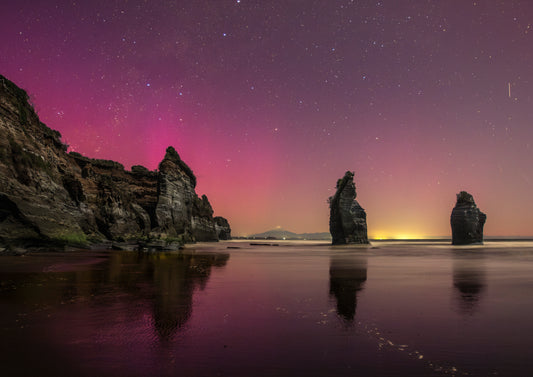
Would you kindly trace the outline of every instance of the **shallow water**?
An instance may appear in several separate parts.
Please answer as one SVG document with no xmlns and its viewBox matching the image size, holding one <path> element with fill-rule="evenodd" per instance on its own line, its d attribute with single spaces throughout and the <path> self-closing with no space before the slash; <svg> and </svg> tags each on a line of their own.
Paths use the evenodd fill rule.
<svg viewBox="0 0 533 377">
<path fill-rule="evenodd" d="M 372 247 L 332 247 L 326 244 L 281 242 L 279 246 L 250 246 L 248 241 L 192 245 L 180 253 L 148 254 L 113 251 L 33 254 L 23 257 L 0 257 L 0 363 L 3 376 L 51 375 L 64 376 L 415 376 L 473 375 L 526 376 L 533 374 L 533 242 L 490 242 L 483 246 L 455 247 L 440 242 L 375 242 Z"/>
</svg>

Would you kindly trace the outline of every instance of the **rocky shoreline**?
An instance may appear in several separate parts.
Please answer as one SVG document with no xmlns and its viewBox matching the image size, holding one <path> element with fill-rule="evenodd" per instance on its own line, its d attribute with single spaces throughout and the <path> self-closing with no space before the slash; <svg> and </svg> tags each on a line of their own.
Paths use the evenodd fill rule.
<svg viewBox="0 0 533 377">
<path fill-rule="evenodd" d="M 219 216 L 213 217 L 214 211 L 207 197 L 196 193 L 196 176 L 173 147 L 169 146 L 157 170 L 152 171 L 140 165 L 133 166 L 127 171 L 122 164 L 114 161 L 89 158 L 75 152 L 67 152 L 68 148 L 61 140 L 61 134 L 41 122 L 29 101 L 27 93 L 0 74 L 0 254 L 23 254 L 28 250 L 65 250 L 71 248 L 89 248 L 99 245 L 110 249 L 152 251 L 177 250 L 187 242 L 231 240 L 231 229 L 227 220 Z M 368 244 L 366 213 L 356 200 L 357 196 L 353 172 L 348 171 L 337 183 L 335 195 L 330 198 L 330 230 L 333 245 L 352 244 Z M 486 215 L 479 210 L 470 194 L 462 192 L 457 195 L 457 203 L 451 214 L 452 244 L 459 245 L 482 243 Z"/>
<path fill-rule="evenodd" d="M 166 153 L 157 170 L 151 171 L 142 166 L 134 166 L 128 171 L 116 161 L 92 159 L 75 152 L 67 153 L 67 146 L 62 143 L 61 134 L 42 123 L 29 102 L 27 93 L 0 74 L 0 252 L 18 249 L 38 249 L 42 247 L 86 247 L 104 242 L 127 245 L 149 245 L 153 248 L 176 247 L 185 243 L 201 241 L 214 241 L 231 238 L 231 229 L 226 219 L 213 216 L 214 211 L 205 195 L 199 197 L 195 192 L 196 178 L 191 168 L 183 161 L 173 147 L 168 147 Z"/>
</svg>

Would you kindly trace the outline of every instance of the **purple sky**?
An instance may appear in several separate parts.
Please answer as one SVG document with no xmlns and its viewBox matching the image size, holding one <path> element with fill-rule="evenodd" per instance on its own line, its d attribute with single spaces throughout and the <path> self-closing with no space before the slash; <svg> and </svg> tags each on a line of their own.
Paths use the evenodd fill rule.
<svg viewBox="0 0 533 377">
<path fill-rule="evenodd" d="M 334 193 L 335 182 L 348 170 L 355 171 L 359 202 L 367 212 L 370 237 L 412 237 L 450 235 L 449 217 L 458 191 L 467 189 L 487 216 L 486 235 L 533 235 L 533 152 L 533 1 L 401 0 L 377 1 L 325 0 L 277 0 L 113 1 L 5 0 L 0 7 L 0 73 L 28 91 L 43 122 L 60 131 L 71 149 L 91 157 L 117 160 L 128 167 L 137 163 L 155 170 L 168 145 L 173 145 L 198 177 L 198 193 L 208 195 L 217 215 L 227 216 L 235 235 L 251 234 L 280 226 L 298 232 L 328 231 L 329 210 L 326 199 Z"/>
</svg>

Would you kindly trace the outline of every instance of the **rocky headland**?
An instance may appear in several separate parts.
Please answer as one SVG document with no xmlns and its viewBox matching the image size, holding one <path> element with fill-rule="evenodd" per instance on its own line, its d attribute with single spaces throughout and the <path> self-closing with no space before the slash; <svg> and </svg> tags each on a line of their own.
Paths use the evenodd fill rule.
<svg viewBox="0 0 533 377">
<path fill-rule="evenodd" d="M 356 200 L 356 187 L 354 181 L 354 172 L 347 171 L 343 178 L 339 179 L 336 186 L 336 191 L 335 195 L 329 198 L 330 208 L 330 232 L 332 236 L 332 245 L 350 244 L 368 244 L 366 216 L 366 213 Z"/>
<path fill-rule="evenodd" d="M 452 240 L 452 245 L 483 244 L 483 229 L 486 219 L 486 215 L 480 211 L 476 204 L 472 195 L 465 191 L 461 191 L 457 196 L 456 204 L 452 211 L 451 216 Z"/>
<path fill-rule="evenodd" d="M 52 244 L 57 245 L 83 245 L 108 241 L 127 242 L 157 245 L 162 247 L 197 241 L 216 241 L 220 239 L 229 239 L 231 230 L 226 219 L 213 217 L 213 210 L 206 196 L 199 197 L 195 192 L 196 178 L 192 171 L 182 160 L 173 147 L 168 147 L 157 171 L 151 171 L 142 166 L 133 166 L 129 172 L 118 162 L 88 158 L 76 152 L 67 153 L 67 146 L 62 143 L 60 133 L 49 128 L 41 122 L 30 103 L 26 92 L 0 74 L 0 251 L 13 246 L 28 247 Z"/>
</svg>

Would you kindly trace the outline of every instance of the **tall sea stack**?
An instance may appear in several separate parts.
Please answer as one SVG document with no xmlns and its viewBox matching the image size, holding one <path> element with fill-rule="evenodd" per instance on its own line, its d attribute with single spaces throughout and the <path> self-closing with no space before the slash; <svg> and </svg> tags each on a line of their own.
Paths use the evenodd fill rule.
<svg viewBox="0 0 533 377">
<path fill-rule="evenodd" d="M 457 202 L 451 213 L 452 243 L 454 245 L 483 244 L 483 229 L 486 219 L 486 215 L 479 210 L 476 205 L 472 195 L 465 191 L 461 191 L 457 196 Z"/>
<path fill-rule="evenodd" d="M 329 198 L 330 208 L 330 232 L 332 236 L 332 245 L 351 244 L 368 244 L 366 216 L 366 213 L 356 200 L 356 188 L 354 182 L 354 172 L 347 171 L 343 178 L 339 179 L 337 183 L 335 195 Z"/>
</svg>

